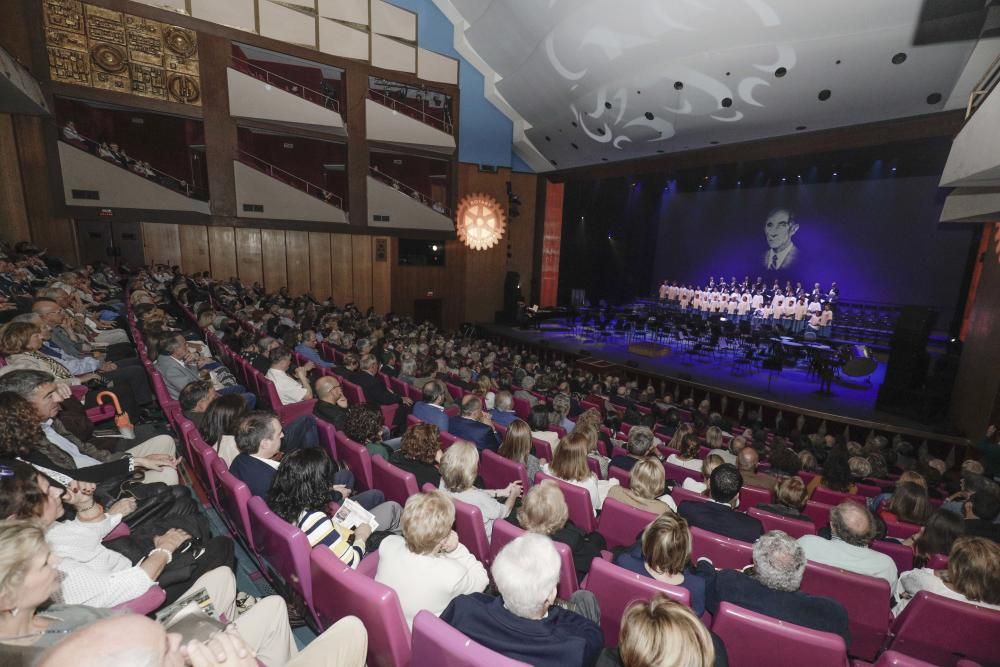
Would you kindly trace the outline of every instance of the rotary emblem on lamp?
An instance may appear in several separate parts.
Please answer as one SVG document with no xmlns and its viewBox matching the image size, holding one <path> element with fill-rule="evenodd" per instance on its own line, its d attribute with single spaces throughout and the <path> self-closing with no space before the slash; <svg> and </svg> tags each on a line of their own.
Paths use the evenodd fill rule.
<svg viewBox="0 0 1000 667">
<path fill-rule="evenodd" d="M 505 218 L 503 209 L 496 199 L 484 194 L 476 193 L 463 198 L 459 204 L 456 222 L 456 231 L 459 238 L 468 248 L 475 250 L 483 250 L 491 248 L 499 242 L 505 232 Z"/>
</svg>

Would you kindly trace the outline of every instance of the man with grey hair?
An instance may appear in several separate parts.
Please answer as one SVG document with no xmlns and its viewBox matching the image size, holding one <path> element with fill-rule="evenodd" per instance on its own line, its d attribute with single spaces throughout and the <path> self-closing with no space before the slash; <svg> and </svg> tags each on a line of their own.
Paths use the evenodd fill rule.
<svg viewBox="0 0 1000 667">
<path fill-rule="evenodd" d="M 897 567 L 890 556 L 867 548 L 875 533 L 875 522 L 869 510 L 855 501 L 846 501 L 832 508 L 830 515 L 831 540 L 815 535 L 804 535 L 797 540 L 804 550 L 808 560 L 844 569 L 851 572 L 884 579 L 888 582 L 891 590 L 895 585 L 898 574 Z"/>
<path fill-rule="evenodd" d="M 610 465 L 630 472 L 636 463 L 650 456 L 656 456 L 658 452 L 654 446 L 655 439 L 652 430 L 644 426 L 635 426 L 629 432 L 626 448 L 629 454 L 613 456 Z"/>
<path fill-rule="evenodd" d="M 494 404 L 494 409 L 490 411 L 492 421 L 505 427 L 509 427 L 510 424 L 518 418 L 513 408 L 513 397 L 510 391 L 502 390 L 496 393 Z"/>
<path fill-rule="evenodd" d="M 449 418 L 448 427 L 448 432 L 457 437 L 473 443 L 480 452 L 487 449 L 497 451 L 500 446 L 500 439 L 494 428 L 489 414 L 485 413 L 482 408 L 482 400 L 474 394 L 466 394 L 462 400 L 460 414 Z"/>
<path fill-rule="evenodd" d="M 582 614 L 554 605 L 560 570 L 560 558 L 551 540 L 543 535 L 527 533 L 509 543 L 498 554 L 490 570 L 501 596 L 496 598 L 480 593 L 456 597 L 439 617 L 470 638 L 503 655 L 539 667 L 565 667 L 569 665 L 593 665 L 603 646 L 603 635 L 595 620 Z M 587 591 L 576 591 L 569 604 L 589 615 L 599 612 L 592 594 Z"/>
<path fill-rule="evenodd" d="M 538 402 L 538 398 L 529 392 L 535 387 L 535 378 L 530 375 L 525 375 L 520 382 L 521 389 L 519 389 L 512 395 L 516 398 L 522 399 L 528 402 L 533 408 Z"/>
<path fill-rule="evenodd" d="M 706 611 L 716 614 L 721 603 L 725 602 L 781 620 L 817 630 L 838 634 L 850 645 L 847 612 L 839 602 L 829 598 L 810 595 L 799 591 L 806 564 L 806 555 L 796 540 L 782 531 L 775 530 L 762 535 L 753 545 L 753 569 L 745 572 L 730 570 L 716 571 L 707 558 L 699 559 L 696 572 L 706 580 Z"/>
</svg>

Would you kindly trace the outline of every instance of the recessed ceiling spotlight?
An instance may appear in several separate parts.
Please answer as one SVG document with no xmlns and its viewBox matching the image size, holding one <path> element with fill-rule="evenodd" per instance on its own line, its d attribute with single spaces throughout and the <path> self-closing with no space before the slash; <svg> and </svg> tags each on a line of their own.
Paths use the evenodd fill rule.
<svg viewBox="0 0 1000 667">
<path fill-rule="evenodd" d="M 605 108 L 610 110 L 612 108 L 612 104 L 609 102 L 605 102 L 604 107 L 605 105 Z"/>
<path fill-rule="evenodd" d="M 607 160 L 608 162 L 608 158 L 604 157 L 602 157 L 601 160 L 606 162 Z"/>
<path fill-rule="evenodd" d="M 550 161 L 553 166 L 557 166 L 559 164 L 554 160 L 550 160 Z"/>
<path fill-rule="evenodd" d="M 785 76 L 787 73 L 787 69 L 784 67 L 780 67 L 776 69 L 774 74 L 777 78 L 781 78 Z"/>
<path fill-rule="evenodd" d="M 571 124 L 574 128 L 578 127 L 577 123 L 575 121 L 571 121 Z"/>
<path fill-rule="evenodd" d="M 652 120 L 654 119 L 654 115 L 650 112 L 646 111 L 644 115 L 647 120 Z"/>
<path fill-rule="evenodd" d="M 931 94 L 926 98 L 927 104 L 933 105 L 939 103 L 942 99 L 942 95 L 936 92 Z"/>
<path fill-rule="evenodd" d="M 896 65 L 902 64 L 907 58 L 907 54 L 904 52 L 898 52 L 892 57 L 891 62 Z"/>
<path fill-rule="evenodd" d="M 683 89 L 684 85 L 682 81 L 676 81 L 673 85 L 673 86 L 675 90 L 679 90 Z"/>
<path fill-rule="evenodd" d="M 728 97 L 721 99 L 721 106 L 725 108 L 728 108 L 732 106 L 733 102 L 732 98 Z"/>
<path fill-rule="evenodd" d="M 896 167 L 892 167 L 891 170 L 894 174 L 897 170 L 897 168 Z"/>
<path fill-rule="evenodd" d="M 843 62 L 839 59 L 838 58 L 835 62 L 836 65 L 839 65 Z"/>
<path fill-rule="evenodd" d="M 830 98 L 832 93 L 829 89 L 824 89 L 819 92 L 818 97 L 819 101 L 825 101 Z"/>
<path fill-rule="evenodd" d="M 547 135 L 544 137 L 545 141 L 550 142 L 551 140 L 551 138 Z"/>
<path fill-rule="evenodd" d="M 571 147 L 578 150 L 578 147 L 575 143 L 571 143 Z"/>
</svg>

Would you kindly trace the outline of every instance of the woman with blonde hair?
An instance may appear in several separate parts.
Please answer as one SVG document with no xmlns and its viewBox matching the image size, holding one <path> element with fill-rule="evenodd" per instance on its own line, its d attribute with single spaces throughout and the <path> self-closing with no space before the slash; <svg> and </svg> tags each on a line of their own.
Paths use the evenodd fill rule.
<svg viewBox="0 0 1000 667">
<path fill-rule="evenodd" d="M 712 426 L 707 429 L 705 434 L 706 446 L 710 449 L 726 449 L 723 444 L 723 431 L 717 426 Z"/>
<path fill-rule="evenodd" d="M 622 619 L 617 652 L 623 667 L 712 667 L 715 663 L 715 650 L 710 632 L 689 608 L 668 598 L 664 593 L 657 593 L 652 600 L 636 602 L 627 609 Z"/>
<path fill-rule="evenodd" d="M 379 546 L 379 560 L 375 580 L 396 590 L 407 624 L 411 625 L 416 614 L 423 608 L 438 616 L 456 596 L 482 592 L 490 582 L 485 567 L 459 542 L 457 534 L 452 530 L 455 514 L 454 504 L 448 496 L 440 491 L 411 495 L 405 505 L 401 519 L 402 536 L 393 535 L 385 538 Z"/>
<path fill-rule="evenodd" d="M 630 472 L 630 486 L 626 489 L 620 485 L 612 487 L 608 493 L 608 497 L 640 510 L 658 515 L 669 510 L 676 510 L 676 505 L 670 495 L 665 495 L 665 477 L 663 465 L 657 459 L 645 458 L 635 464 Z"/>
<path fill-rule="evenodd" d="M 44 341 L 44 335 L 41 327 L 31 322 L 10 322 L 0 328 L 0 353 L 6 357 L 6 364 L 0 371 L 0 375 L 22 369 L 43 371 L 53 375 L 55 384 L 77 385 L 87 381 L 99 379 L 99 375 L 94 372 L 75 375 L 61 362 L 40 351 Z M 95 361 L 94 369 L 96 372 L 98 365 Z"/>
<path fill-rule="evenodd" d="M 671 454 L 666 460 L 667 463 L 692 470 L 700 471 L 702 467 L 703 461 L 697 458 L 700 449 L 700 445 L 697 438 L 692 432 L 683 436 L 679 443 L 679 454 Z M 671 440 L 672 444 L 676 438 Z"/>
<path fill-rule="evenodd" d="M 478 507 L 482 514 L 487 538 L 491 538 L 494 521 L 505 518 L 510 514 L 522 492 L 522 486 L 520 481 L 513 482 L 504 489 L 483 490 L 473 487 L 478 473 L 479 453 L 472 443 L 460 440 L 451 445 L 444 454 L 439 467 L 441 474 L 441 489 L 453 498 Z M 505 498 L 504 503 L 498 502 L 497 498 Z"/>
<path fill-rule="evenodd" d="M 556 483 L 550 480 L 545 480 L 540 484 L 535 486 L 526 495 L 518 511 L 515 523 L 526 531 L 545 535 L 556 541 L 567 545 L 571 551 L 578 580 L 582 581 L 589 571 L 593 558 L 601 556 L 601 551 L 606 548 L 605 538 L 598 532 L 586 533 L 570 521 L 564 495 Z"/>
<path fill-rule="evenodd" d="M 531 430 L 527 423 L 520 419 L 515 419 L 508 427 L 503 441 L 497 453 L 507 459 L 525 466 L 529 485 L 533 484 L 534 477 L 541 469 L 542 464 L 547 462 L 543 459 L 536 458 L 532 452 L 532 443 Z"/>
<path fill-rule="evenodd" d="M 900 575 L 895 587 L 895 596 L 898 601 L 892 612 L 897 617 L 913 597 L 921 590 L 990 609 L 1000 610 L 1000 571 L 996 566 L 1000 561 L 1000 545 L 986 538 L 965 536 L 957 539 L 951 549 L 946 570 L 933 570 L 929 568 L 914 569 Z"/>
<path fill-rule="evenodd" d="M 618 556 L 614 561 L 617 565 L 635 573 L 655 579 L 664 583 L 683 587 L 689 591 L 691 607 L 699 618 L 705 611 L 706 581 L 690 566 L 691 550 L 691 536 L 687 520 L 672 512 L 666 512 L 646 527 L 639 542 Z"/>
<path fill-rule="evenodd" d="M 560 444 L 554 455 L 552 463 L 543 465 L 542 469 L 545 473 L 568 483 L 578 486 L 587 490 L 590 496 L 592 507 L 595 512 L 600 509 L 603 499 L 600 490 L 597 476 L 591 471 L 587 462 L 589 446 L 589 440 L 582 430 L 575 430 L 560 440 Z"/>
<path fill-rule="evenodd" d="M 590 424 L 583 424 L 573 429 L 574 432 L 578 430 L 587 438 L 588 458 L 597 462 L 601 479 L 607 479 L 610 463 L 610 459 L 602 455 L 599 451 L 597 446 L 599 429 Z"/>
<path fill-rule="evenodd" d="M 685 478 L 682 484 L 683 489 L 704 495 L 708 495 L 708 482 L 711 474 L 714 469 L 725 462 L 723 458 L 718 454 L 709 454 L 701 464 L 701 472 L 704 480 L 700 482 L 690 477 Z"/>
<path fill-rule="evenodd" d="M 476 381 L 476 388 L 474 393 L 482 399 L 485 411 L 493 410 L 495 406 L 496 388 L 489 374 L 485 373 L 480 373 Z"/>
</svg>

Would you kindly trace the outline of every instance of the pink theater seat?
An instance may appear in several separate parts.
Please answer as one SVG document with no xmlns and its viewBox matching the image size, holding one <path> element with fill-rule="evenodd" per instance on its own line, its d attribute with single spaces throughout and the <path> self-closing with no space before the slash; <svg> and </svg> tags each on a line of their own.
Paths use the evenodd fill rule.
<svg viewBox="0 0 1000 667">
<path fill-rule="evenodd" d="M 220 460 L 215 450 L 204 442 L 195 430 L 191 435 L 190 440 L 193 457 L 193 468 L 197 477 L 204 489 L 208 492 L 209 500 L 216 508 L 220 507 L 216 483 L 216 478 L 212 471 L 212 465 L 216 460 Z"/>
<path fill-rule="evenodd" d="M 895 651 L 884 651 L 872 667 L 937 667 L 932 664 Z M 956 667 L 979 667 L 978 663 L 974 663 L 970 661 L 961 660 L 956 663 Z M 864 667 L 857 661 L 854 662 L 855 667 Z"/>
<path fill-rule="evenodd" d="M 439 439 L 441 446 L 442 451 L 446 450 L 461 439 L 457 437 L 446 431 L 439 431 Z"/>
<path fill-rule="evenodd" d="M 792 518 L 769 512 L 751 506 L 747 511 L 748 515 L 761 521 L 765 531 L 777 530 L 781 530 L 796 539 L 804 535 L 816 535 L 816 527 L 811 521 Z"/>
<path fill-rule="evenodd" d="M 566 544 L 559 542 L 552 542 L 561 558 L 560 576 L 557 588 L 557 596 L 562 599 L 568 599 L 579 587 L 574 563 L 571 550 Z M 494 522 L 492 538 L 490 546 L 491 559 L 494 559 L 504 546 L 525 533 L 525 531 L 505 520 Z"/>
<path fill-rule="evenodd" d="M 914 535 L 922 529 L 921 525 L 893 520 L 886 518 L 885 520 L 887 531 L 887 536 L 898 539 L 904 540 Z"/>
<path fill-rule="evenodd" d="M 379 561 L 380 561 L 378 550 L 367 552 L 360 563 L 358 565 L 356 569 L 357 572 L 369 578 L 374 579 L 377 573 Z"/>
<path fill-rule="evenodd" d="M 821 486 L 815 489 L 810 497 L 810 500 L 834 506 L 846 501 L 851 500 L 863 505 L 865 505 L 866 501 L 865 497 L 861 495 L 834 491 Z"/>
<path fill-rule="evenodd" d="M 216 458 L 212 464 L 212 469 L 216 479 L 220 505 L 224 516 L 229 524 L 236 529 L 237 533 L 243 537 L 252 550 L 255 545 L 253 531 L 248 512 L 247 505 L 252 495 L 247 485 L 230 473 L 223 460 Z"/>
<path fill-rule="evenodd" d="M 679 508 L 680 503 L 687 501 L 696 502 L 712 502 L 707 496 L 682 488 L 680 485 L 676 485 L 671 492 L 671 496 Z"/>
<path fill-rule="evenodd" d="M 412 634 L 412 656 L 411 663 L 414 667 L 424 665 L 438 667 L 530 667 L 525 663 L 510 659 L 475 642 L 428 611 L 422 610 L 414 618 Z"/>
<path fill-rule="evenodd" d="M 396 415 L 400 406 L 399 404 L 391 404 L 389 405 L 383 405 L 379 406 L 383 419 L 383 425 L 388 428 L 392 429 L 395 424 Z"/>
<path fill-rule="evenodd" d="M 344 464 L 352 471 L 355 477 L 356 491 L 363 491 L 373 489 L 373 480 L 371 456 L 365 447 L 349 438 L 344 434 L 338 431 L 335 437 L 338 451 Z"/>
<path fill-rule="evenodd" d="M 614 466 L 609 466 L 609 478 L 618 480 L 620 485 L 624 488 L 630 488 L 630 472 Z"/>
<path fill-rule="evenodd" d="M 551 445 L 546 441 L 532 437 L 532 447 L 536 457 L 545 461 L 551 463 L 553 459 L 553 453 Z"/>
<path fill-rule="evenodd" d="M 298 527 L 290 524 L 271 511 L 261 497 L 252 497 L 248 503 L 249 516 L 253 522 L 257 548 L 273 579 L 277 579 L 278 586 L 302 601 L 315 622 L 316 616 L 313 605 L 312 578 L 310 564 L 310 545 L 306 536 Z"/>
<path fill-rule="evenodd" d="M 810 629 L 757 613 L 722 601 L 714 618 L 712 629 L 725 643 L 730 667 L 849 667 L 844 639 L 836 634 Z"/>
<path fill-rule="evenodd" d="M 867 660 L 873 660 L 883 645 L 887 635 L 891 618 L 889 583 L 884 579 L 862 575 L 834 567 L 808 561 L 800 590 L 813 595 L 835 599 L 843 605 L 848 615 L 851 640 L 850 652 L 852 656 Z"/>
<path fill-rule="evenodd" d="M 596 530 L 596 520 L 589 492 L 585 488 L 571 484 L 541 472 L 537 472 L 534 481 L 536 485 L 546 478 L 555 482 L 562 491 L 568 507 L 570 520 L 582 530 L 589 533 Z"/>
<path fill-rule="evenodd" d="M 942 554 L 932 554 L 928 560 L 927 567 L 936 570 L 944 570 L 948 568 L 949 556 Z"/>
<path fill-rule="evenodd" d="M 873 550 L 890 556 L 896 564 L 899 573 L 913 569 L 913 559 L 914 555 L 911 547 L 897 542 L 885 540 L 873 540 L 868 547 Z"/>
<path fill-rule="evenodd" d="M 141 596 L 115 606 L 111 609 L 122 612 L 129 612 L 142 615 L 149 615 L 163 605 L 166 599 L 166 594 L 163 588 L 154 584 L 144 593 Z"/>
<path fill-rule="evenodd" d="M 529 482 L 525 465 L 509 460 L 490 450 L 484 450 L 480 457 L 479 472 L 487 489 L 501 489 L 506 487 L 514 481 L 521 481 L 525 494 L 529 488 Z"/>
<path fill-rule="evenodd" d="M 411 414 L 407 416 L 407 427 L 409 428 L 424 422 L 417 417 Z"/>
<path fill-rule="evenodd" d="M 690 478 L 698 481 L 702 481 L 702 473 L 698 470 L 693 470 L 669 463 L 664 462 L 664 469 L 666 479 L 674 481 L 677 485 L 681 485 L 685 479 Z"/>
<path fill-rule="evenodd" d="M 751 544 L 720 535 L 715 534 L 697 527 L 691 527 L 692 545 L 692 561 L 696 561 L 703 556 L 709 558 L 716 569 L 741 569 L 746 566 L 752 564 L 753 559 L 752 552 L 753 548 Z"/>
<path fill-rule="evenodd" d="M 830 511 L 832 510 L 833 505 L 823 503 L 812 500 L 809 500 L 802 512 L 811 518 L 817 529 L 823 528 L 829 524 Z"/>
<path fill-rule="evenodd" d="M 338 559 L 329 549 L 313 549 L 310 554 L 314 603 L 321 627 L 327 628 L 345 616 L 353 615 L 359 618 L 367 630 L 369 638 L 367 664 L 371 667 L 407 667 L 410 663 L 410 633 L 397 596 L 394 590 L 352 570 Z"/>
<path fill-rule="evenodd" d="M 619 546 L 634 544 L 645 528 L 657 518 L 655 514 L 643 511 L 620 502 L 612 498 L 607 498 L 603 504 L 602 511 L 597 524 L 597 530 L 606 540 L 608 549 L 612 550 Z"/>
<path fill-rule="evenodd" d="M 531 403 L 527 400 L 522 398 L 513 397 L 513 405 L 514 411 L 520 419 L 527 421 L 532 409 Z"/>
<path fill-rule="evenodd" d="M 669 598 L 690 607 L 690 592 L 685 588 L 664 583 L 629 571 L 601 558 L 594 558 L 590 570 L 581 587 L 594 593 L 597 599 L 601 612 L 601 627 L 605 640 L 605 646 L 617 646 L 622 616 L 632 602 L 650 600 L 659 592 L 664 592 Z"/>
<path fill-rule="evenodd" d="M 317 418 L 316 420 L 319 443 L 322 448 L 328 453 L 332 460 L 339 461 L 339 456 L 336 444 L 336 428 L 329 422 L 323 419 Z"/>
<path fill-rule="evenodd" d="M 586 460 L 589 469 L 598 479 L 602 479 L 601 468 L 599 461 L 593 458 L 588 456 Z"/>
<path fill-rule="evenodd" d="M 350 405 L 358 405 L 366 403 L 366 399 L 360 386 L 345 380 L 341 382 L 344 395 L 346 396 Z"/>
<path fill-rule="evenodd" d="M 490 544 L 486 534 L 484 521 L 481 510 L 477 507 L 468 503 L 452 498 L 455 509 L 455 529 L 460 541 L 484 566 L 488 567 L 491 561 Z M 425 492 L 431 492 L 437 488 L 430 484 L 426 484 L 421 488 Z M 494 527 L 504 521 L 498 520 L 494 522 Z"/>
<path fill-rule="evenodd" d="M 413 474 L 402 470 L 383 458 L 377 456 L 371 458 L 373 481 L 373 486 L 384 493 L 386 500 L 394 501 L 404 506 L 410 496 L 418 493 L 416 478 Z"/>
<path fill-rule="evenodd" d="M 772 492 L 766 489 L 745 485 L 740 489 L 738 510 L 744 512 L 754 507 L 759 504 L 772 502 Z"/>
<path fill-rule="evenodd" d="M 451 383 L 446 383 L 446 387 L 453 400 L 458 403 L 461 403 L 464 394 L 464 390 L 460 387 Z"/>
<path fill-rule="evenodd" d="M 997 666 L 1000 662 L 1000 653 L 998 649 L 1000 634 L 1000 612 L 969 603 L 950 599 L 921 590 L 910 602 L 892 624 L 888 649 L 943 667 L 957 667 L 960 659 L 971 660 L 986 665 Z"/>
</svg>

